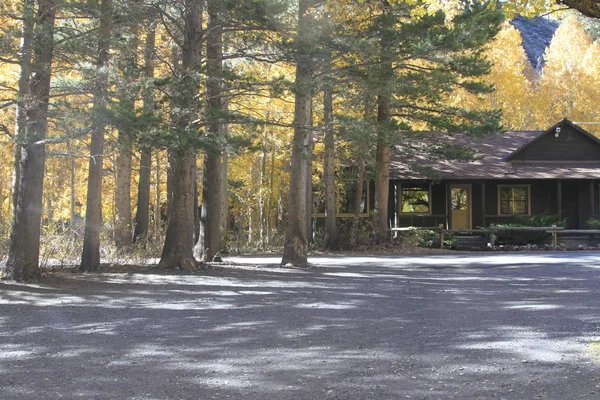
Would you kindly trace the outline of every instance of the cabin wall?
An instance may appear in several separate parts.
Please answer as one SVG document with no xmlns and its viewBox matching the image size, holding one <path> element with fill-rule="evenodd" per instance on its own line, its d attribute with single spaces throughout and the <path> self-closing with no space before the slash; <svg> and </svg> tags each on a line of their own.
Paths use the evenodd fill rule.
<svg viewBox="0 0 600 400">
<path fill-rule="evenodd" d="M 498 215 L 498 185 L 528 185 L 530 189 L 530 205 L 531 215 L 542 214 L 558 214 L 558 180 L 534 180 L 530 181 L 514 180 L 487 180 L 485 184 L 485 210 L 482 203 L 482 181 L 451 181 L 451 184 L 471 184 L 471 217 L 473 229 L 490 225 L 509 223 L 513 220 L 513 216 L 504 216 Z M 591 217 L 600 213 L 599 201 L 600 187 L 596 180 L 593 184 L 594 198 L 590 199 L 590 180 L 561 180 L 561 216 L 567 220 L 567 229 L 584 229 L 586 221 Z M 417 214 L 398 214 L 397 192 L 395 189 L 394 209 L 389 211 L 392 221 L 397 221 L 397 226 L 435 227 L 447 223 L 447 182 L 431 184 L 431 213 L 427 215 Z M 393 185 L 397 188 L 402 181 L 396 181 Z M 594 205 L 592 209 L 592 200 Z"/>
<path fill-rule="evenodd" d="M 553 132 L 548 134 L 536 141 L 529 147 L 525 149 L 511 159 L 512 162 L 525 161 L 598 161 L 600 158 L 600 147 L 597 142 L 567 125 L 563 125 L 557 138 Z"/>
</svg>

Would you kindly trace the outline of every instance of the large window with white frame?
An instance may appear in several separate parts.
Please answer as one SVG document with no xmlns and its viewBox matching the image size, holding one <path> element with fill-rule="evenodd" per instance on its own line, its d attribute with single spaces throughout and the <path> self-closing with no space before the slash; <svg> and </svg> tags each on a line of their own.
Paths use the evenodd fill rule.
<svg viewBox="0 0 600 400">
<path fill-rule="evenodd" d="M 530 193 L 530 185 L 498 185 L 498 215 L 512 215 L 516 214 L 527 215 L 531 214 Z"/>
<path fill-rule="evenodd" d="M 400 214 L 431 214 L 431 189 L 429 183 L 423 184 L 401 184 L 399 196 L 400 198 Z"/>
</svg>

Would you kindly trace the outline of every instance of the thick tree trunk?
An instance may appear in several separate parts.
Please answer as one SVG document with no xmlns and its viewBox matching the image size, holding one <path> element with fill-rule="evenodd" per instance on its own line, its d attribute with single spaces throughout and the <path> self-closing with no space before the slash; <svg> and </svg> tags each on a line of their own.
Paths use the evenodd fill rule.
<svg viewBox="0 0 600 400">
<path fill-rule="evenodd" d="M 30 89 L 31 67 L 33 30 L 35 22 L 34 18 L 35 14 L 34 12 L 35 0 L 25 0 L 23 3 L 22 18 L 21 41 L 19 59 L 20 73 L 19 73 L 17 97 L 14 140 L 14 156 L 12 184 L 12 217 L 15 218 L 19 193 L 20 175 L 21 147 L 25 139 L 27 118 L 26 113 L 27 108 L 26 103 Z"/>
<path fill-rule="evenodd" d="M 164 247 L 159 265 L 160 267 L 190 269 L 195 268 L 195 261 L 193 253 L 194 207 L 194 177 L 195 159 L 194 150 L 188 147 L 179 145 L 172 148 L 169 155 L 171 173 L 169 187 L 171 198 L 169 202 L 169 216 Z M 202 30 L 203 0 L 186 0 L 184 14 L 185 25 L 182 49 L 182 58 L 181 67 L 182 75 L 172 92 L 172 105 L 171 116 L 173 123 L 183 135 L 188 134 L 196 117 L 198 105 L 198 95 L 200 84 L 198 77 L 198 72 L 201 66 L 201 55 L 203 34 Z"/>
<path fill-rule="evenodd" d="M 135 226 L 133 238 L 135 243 L 140 242 L 145 243 L 148 235 L 149 225 L 150 192 L 151 154 L 151 148 L 145 145 L 141 150 L 138 190 L 137 209 L 135 220 Z M 148 28 L 144 50 L 144 77 L 149 80 L 154 78 L 155 31 L 156 31 L 154 21 L 150 20 L 148 23 Z M 144 111 L 145 114 L 150 115 L 154 112 L 155 107 L 154 100 L 154 90 L 146 85 L 147 89 L 144 90 L 142 96 Z"/>
<path fill-rule="evenodd" d="M 113 11 L 112 0 L 102 0 L 101 6 L 98 47 L 97 70 L 97 75 L 94 91 L 93 111 L 94 117 L 91 138 L 86 210 L 84 240 L 80 271 L 91 272 L 99 272 L 100 264 L 100 230 L 102 222 L 102 181 L 103 159 L 105 127 L 105 112 L 108 101 L 107 97 L 108 75 L 106 71 L 110 56 L 109 52 L 112 29 L 112 15 Z"/>
<path fill-rule="evenodd" d="M 38 28 L 32 42 L 33 55 L 32 74 L 29 89 L 30 105 L 26 111 L 26 124 L 25 141 L 21 154 L 20 168 L 21 172 L 16 210 L 11 232 L 11 239 L 7 265 L 8 276 L 19 281 L 33 279 L 39 275 L 39 258 L 43 184 L 45 160 L 45 147 L 40 141 L 44 139 L 47 129 L 47 116 L 49 100 L 51 72 L 51 65 L 53 57 L 53 36 L 56 7 L 54 0 L 39 0 L 38 7 L 37 24 Z"/>
<path fill-rule="evenodd" d="M 324 92 L 324 102 L 323 106 L 325 131 L 324 146 L 324 166 L 325 200 L 325 206 L 326 220 L 325 224 L 326 232 L 326 246 L 333 250 L 337 250 L 339 246 L 336 211 L 337 209 L 335 187 L 335 144 L 333 124 L 333 86 L 328 82 L 325 87 Z"/>
<path fill-rule="evenodd" d="M 311 49 L 304 45 L 297 53 L 296 68 L 295 91 L 294 132 L 292 147 L 288 211 L 288 219 L 282 264 L 291 264 L 297 266 L 308 266 L 308 237 L 307 226 L 311 211 L 306 194 L 308 182 L 311 176 L 309 169 L 309 163 L 311 156 L 311 135 L 312 105 L 313 71 Z M 313 17 L 307 10 L 311 0 L 299 0 L 299 19 L 298 32 L 299 42 L 303 42 L 310 34 Z"/>
<path fill-rule="evenodd" d="M 158 266 L 162 268 L 180 268 L 186 270 L 194 270 L 196 263 L 193 254 L 193 240 L 194 218 L 193 214 L 194 194 L 194 183 L 193 163 L 195 159 L 194 151 L 190 149 L 182 153 L 173 151 L 170 158 L 172 162 L 171 168 L 173 169 L 173 180 L 172 184 L 173 192 L 172 208 L 169 214 L 166 236 L 160 262 Z"/>
<path fill-rule="evenodd" d="M 201 228 L 203 232 L 200 236 L 196 249 L 196 256 L 201 257 L 206 261 L 213 261 L 221 249 L 222 183 L 222 171 L 221 160 L 223 133 L 223 118 L 221 114 L 223 109 L 222 58 L 222 43 L 223 23 L 219 6 L 220 0 L 207 0 L 208 14 L 207 39 L 207 66 L 206 70 L 207 76 L 206 84 L 208 129 L 208 133 L 211 146 L 205 151 L 203 182 Z"/>
</svg>

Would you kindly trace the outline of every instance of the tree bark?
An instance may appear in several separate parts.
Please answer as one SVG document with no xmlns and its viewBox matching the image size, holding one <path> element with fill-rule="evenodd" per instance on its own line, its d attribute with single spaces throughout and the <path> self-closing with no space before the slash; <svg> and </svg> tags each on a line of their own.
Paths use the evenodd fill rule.
<svg viewBox="0 0 600 400">
<path fill-rule="evenodd" d="M 113 11 L 112 0 L 102 0 L 100 7 L 100 21 L 96 67 L 97 75 L 94 90 L 93 110 L 94 118 L 92 125 L 87 193 L 86 212 L 83 251 L 79 270 L 83 272 L 98 272 L 100 267 L 100 230 L 102 223 L 102 180 L 106 106 L 108 101 L 107 97 L 108 75 L 106 71 L 109 62 L 112 27 L 112 15 Z"/>
<path fill-rule="evenodd" d="M 169 151 L 169 156 L 171 167 L 170 185 L 171 197 L 169 204 L 167 231 L 159 267 L 168 268 L 195 269 L 195 261 L 193 253 L 194 207 L 194 179 L 195 157 L 194 150 L 184 143 L 173 145 Z M 181 135 L 189 135 L 196 117 L 198 106 L 198 95 L 200 84 L 198 76 L 202 61 L 201 56 L 203 33 L 202 28 L 203 0 L 185 0 L 183 45 L 181 51 L 182 58 L 181 67 L 182 75 L 177 84 L 173 87 L 171 116 L 173 124 Z"/>
<path fill-rule="evenodd" d="M 324 173 L 325 195 L 325 207 L 326 219 L 325 223 L 326 233 L 326 246 L 333 250 L 339 249 L 339 243 L 337 227 L 337 218 L 336 214 L 337 208 L 335 188 L 335 142 L 333 124 L 333 87 L 329 81 L 325 83 L 324 94 L 324 101 L 323 106 L 325 131 L 324 146 Z"/>
<path fill-rule="evenodd" d="M 186 270 L 194 270 L 196 263 L 193 254 L 193 232 L 194 176 L 192 165 L 195 159 L 194 151 L 190 149 L 176 154 L 172 150 L 172 158 L 173 180 L 172 184 L 173 192 L 172 208 L 169 214 L 166 236 L 160 262 L 158 266 L 162 268 L 178 268 Z"/>
<path fill-rule="evenodd" d="M 125 248 L 133 243 L 132 225 L 131 192 L 132 161 L 134 133 L 132 125 L 127 121 L 122 124 L 122 128 L 118 130 L 117 147 L 117 154 L 115 164 L 115 220 L 114 235 L 116 248 Z M 121 71 L 125 86 L 121 91 L 119 102 L 122 113 L 127 118 L 135 115 L 135 107 L 136 93 L 128 86 L 138 79 L 137 66 L 137 49 L 139 42 L 139 23 L 135 20 L 130 22 L 129 33 L 131 40 L 122 51 Z"/>
<path fill-rule="evenodd" d="M 389 124 L 391 117 L 391 104 L 392 96 L 390 90 L 392 86 L 393 70 L 391 59 L 393 51 L 389 46 L 393 41 L 391 37 L 393 28 L 391 19 L 388 18 L 383 21 L 382 32 L 380 40 L 380 74 L 379 91 L 377 99 L 377 137 L 376 160 L 375 201 L 375 209 L 374 220 L 375 232 L 379 240 L 384 240 L 388 238 L 389 165 L 390 165 L 391 148 L 387 137 Z M 391 8 L 387 0 L 382 0 L 383 12 L 388 14 Z"/>
<path fill-rule="evenodd" d="M 306 39 L 311 33 L 313 17 L 308 11 L 311 0 L 300 0 L 298 12 L 298 42 L 304 44 L 297 49 L 295 89 L 294 133 L 292 145 L 288 210 L 288 219 L 282 264 L 291 264 L 295 266 L 308 266 L 308 238 L 307 225 L 311 212 L 306 195 L 306 191 L 311 174 L 308 169 L 311 152 L 311 137 L 313 70 L 311 50 L 306 44 Z"/>
<path fill-rule="evenodd" d="M 33 62 L 31 69 L 33 73 L 29 86 L 29 95 L 31 103 L 25 114 L 26 123 L 25 142 L 22 149 L 20 164 L 21 172 L 16 210 L 12 225 L 10 246 L 7 264 L 8 276 L 18 281 L 34 279 L 39 275 L 39 260 L 43 183 L 45 160 L 45 145 L 38 143 L 46 136 L 47 126 L 47 115 L 49 102 L 51 71 L 54 42 L 53 36 L 56 7 L 54 0 L 39 0 L 35 33 L 32 40 Z"/>
<path fill-rule="evenodd" d="M 206 261 L 213 261 L 215 257 L 221 250 L 222 182 L 222 171 L 221 161 L 223 134 L 223 119 L 222 115 L 223 107 L 222 58 L 222 45 L 223 23 L 219 6 L 220 0 L 207 0 L 208 17 L 207 36 L 207 63 L 206 70 L 207 76 L 206 83 L 208 132 L 210 147 L 206 149 L 204 160 L 201 226 L 202 233 L 196 247 L 196 256 L 201 257 Z"/>
<path fill-rule="evenodd" d="M 389 170 L 391 150 L 388 140 L 386 138 L 386 126 L 390 118 L 390 97 L 386 94 L 378 95 L 378 133 L 376 155 L 376 165 L 377 171 L 375 185 L 375 225 L 376 233 L 380 240 L 388 237 L 388 212 L 389 190 Z"/>
<path fill-rule="evenodd" d="M 360 213 L 362 213 L 362 205 L 364 184 L 365 166 L 364 159 L 359 156 L 357 160 L 358 164 L 358 168 L 356 190 L 355 207 L 354 212 L 355 218 L 358 218 Z"/>
<path fill-rule="evenodd" d="M 19 193 L 21 149 L 26 131 L 26 125 L 27 121 L 26 114 L 26 100 L 29 94 L 30 88 L 32 51 L 33 31 L 35 22 L 34 17 L 35 0 L 26 0 L 23 2 L 22 19 L 21 42 L 20 48 L 19 61 L 20 70 L 18 82 L 14 140 L 14 157 L 13 170 L 12 193 L 12 217 L 15 218 Z"/>
<path fill-rule="evenodd" d="M 71 233 L 76 227 L 76 221 L 75 200 L 76 196 L 75 187 L 75 175 L 76 165 L 75 158 L 71 156 L 69 164 L 69 177 L 70 205 L 70 219 L 69 226 L 70 224 Z M 70 139 L 67 143 L 68 154 L 72 156 L 72 143 Z"/>
<path fill-rule="evenodd" d="M 151 155 L 151 148 L 148 146 L 143 146 L 141 152 L 138 189 L 137 210 L 135 220 L 135 226 L 133 238 L 134 243 L 140 242 L 145 243 L 148 235 L 149 225 L 150 191 Z M 144 51 L 144 77 L 149 80 L 154 79 L 154 65 L 155 33 L 156 31 L 154 21 L 151 19 L 148 23 L 148 29 Z M 154 112 L 154 90 L 146 85 L 147 89 L 144 90 L 142 94 L 144 113 L 149 116 Z"/>
</svg>

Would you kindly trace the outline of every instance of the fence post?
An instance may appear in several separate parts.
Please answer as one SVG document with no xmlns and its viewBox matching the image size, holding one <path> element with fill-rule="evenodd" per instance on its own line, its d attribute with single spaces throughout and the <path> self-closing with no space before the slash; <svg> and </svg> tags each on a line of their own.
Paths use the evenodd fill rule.
<svg viewBox="0 0 600 400">
<path fill-rule="evenodd" d="M 443 249 L 444 245 L 444 226 L 443 224 L 439 224 L 438 226 L 440 230 L 440 249 Z"/>
<path fill-rule="evenodd" d="M 490 230 L 490 239 L 491 249 L 494 250 L 495 250 L 495 239 L 494 224 L 490 224 L 489 228 Z"/>
<path fill-rule="evenodd" d="M 558 241 L 557 239 L 558 231 L 555 229 L 553 229 L 552 233 L 553 237 L 553 250 L 556 250 L 557 248 Z M 556 225 L 554 225 L 551 227 L 556 228 Z"/>
</svg>

